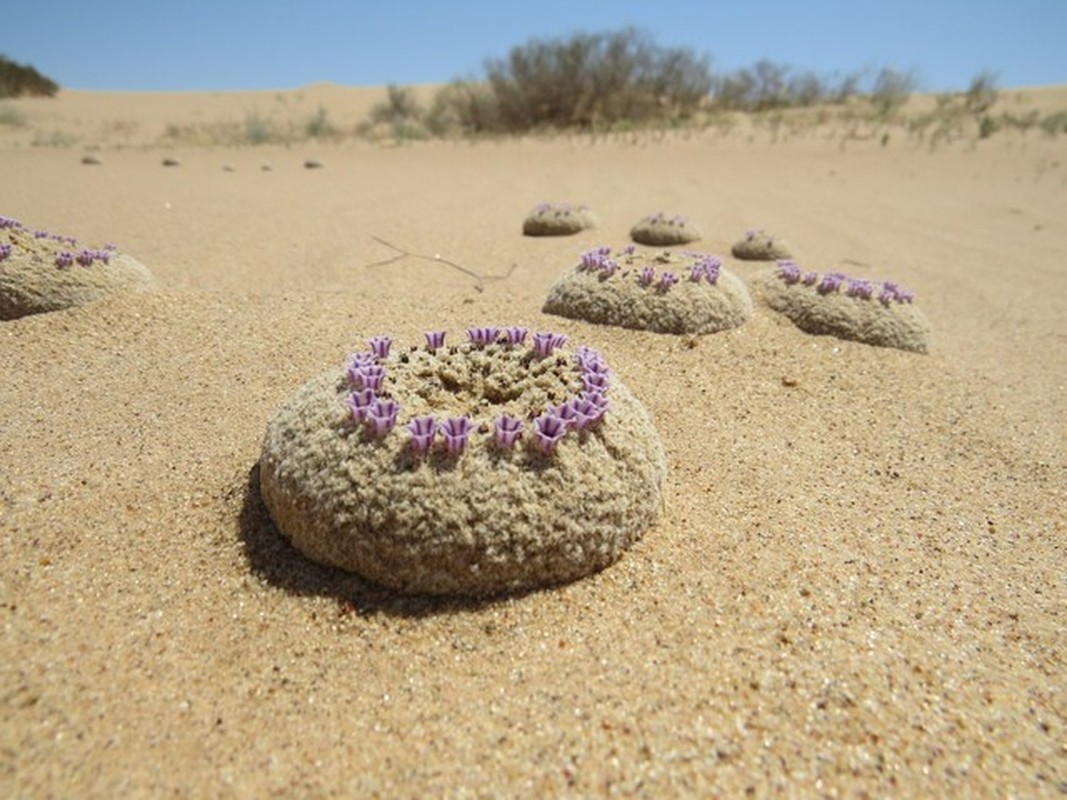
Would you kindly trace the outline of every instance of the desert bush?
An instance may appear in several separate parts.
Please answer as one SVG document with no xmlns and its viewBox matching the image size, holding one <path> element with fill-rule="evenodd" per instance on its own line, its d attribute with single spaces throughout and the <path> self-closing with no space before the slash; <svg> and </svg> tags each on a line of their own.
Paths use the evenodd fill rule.
<svg viewBox="0 0 1067 800">
<path fill-rule="evenodd" d="M 338 132 L 329 119 L 327 110 L 324 107 L 319 106 L 315 113 L 307 120 L 304 126 L 305 133 L 308 138 L 317 139 L 323 139 L 335 137 Z"/>
<path fill-rule="evenodd" d="M 916 88 L 918 83 L 916 75 L 913 71 L 902 71 L 887 67 L 880 70 L 873 81 L 869 97 L 879 115 L 883 117 L 889 117 L 902 106 Z"/>
<path fill-rule="evenodd" d="M 1049 135 L 1054 135 L 1067 133 L 1067 111 L 1059 111 L 1045 116 L 1040 120 L 1039 125 L 1044 132 Z"/>
<path fill-rule="evenodd" d="M 27 124 L 25 116 L 19 109 L 11 105 L 6 104 L 0 107 L 0 125 L 19 128 L 23 127 Z"/>
<path fill-rule="evenodd" d="M 977 115 L 986 113 L 995 103 L 998 97 L 998 91 L 996 87 L 997 75 L 988 71 L 983 71 L 972 78 L 964 97 L 964 106 L 968 111 Z"/>
<path fill-rule="evenodd" d="M 664 48 L 656 45 L 648 35 L 631 27 L 615 32 L 574 35 L 567 39 L 533 40 L 512 49 L 506 59 L 490 59 L 485 63 L 485 82 L 457 81 L 442 89 L 431 112 L 431 130 L 454 123 L 467 133 L 520 132 L 542 128 L 606 129 L 618 124 L 657 122 L 690 118 L 705 101 L 713 85 L 708 61 L 683 48 Z"/>
<path fill-rule="evenodd" d="M 16 63 L 0 53 L 0 97 L 39 96 L 53 96 L 59 89 L 59 85 L 52 80 L 42 75 L 32 66 Z"/>
</svg>

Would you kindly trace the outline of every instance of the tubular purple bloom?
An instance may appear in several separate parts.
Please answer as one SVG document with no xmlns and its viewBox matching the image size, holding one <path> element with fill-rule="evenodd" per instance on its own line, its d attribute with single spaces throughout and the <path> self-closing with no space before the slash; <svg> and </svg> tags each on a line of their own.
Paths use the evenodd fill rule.
<svg viewBox="0 0 1067 800">
<path fill-rule="evenodd" d="M 811 271 L 805 271 L 801 277 L 801 282 L 806 286 L 813 286 L 818 282 L 819 276 L 817 272 Z"/>
<path fill-rule="evenodd" d="M 451 455 L 457 455 L 465 449 L 470 433 L 473 429 L 473 424 L 467 416 L 455 418 L 449 418 L 440 424 L 439 429 L 445 441 L 447 452 Z"/>
<path fill-rule="evenodd" d="M 392 342 L 391 338 L 387 336 L 375 336 L 368 340 L 369 345 L 375 358 L 382 359 L 386 358 L 389 354 Z"/>
<path fill-rule="evenodd" d="M 84 249 L 77 254 L 76 259 L 77 263 L 83 266 L 89 266 L 93 263 L 94 255 L 92 251 Z"/>
<path fill-rule="evenodd" d="M 105 249 L 98 249 L 93 252 L 93 257 L 98 260 L 105 264 L 109 264 L 111 256 L 111 252 Z"/>
<path fill-rule="evenodd" d="M 347 404 L 352 413 L 354 420 L 359 423 L 363 422 L 370 407 L 377 398 L 374 392 L 369 389 L 361 389 L 352 392 L 347 399 Z"/>
<path fill-rule="evenodd" d="M 690 267 L 689 281 L 694 283 L 699 282 L 706 276 L 706 265 L 702 262 L 698 262 Z"/>
<path fill-rule="evenodd" d="M 573 410 L 574 426 L 576 430 L 584 430 L 593 426 L 602 418 L 607 406 L 607 402 L 605 398 L 602 404 L 594 401 L 583 395 L 571 401 Z M 603 394 L 598 396 L 603 398 Z"/>
<path fill-rule="evenodd" d="M 659 292 L 667 292 L 674 284 L 678 283 L 678 278 L 672 271 L 664 271 L 661 275 L 656 287 Z"/>
<path fill-rule="evenodd" d="M 433 416 L 415 417 L 405 425 L 410 435 L 411 448 L 421 455 L 429 452 L 437 431 L 437 424 Z"/>
<path fill-rule="evenodd" d="M 427 347 L 431 352 L 443 346 L 445 338 L 446 332 L 442 330 L 440 331 L 429 331 L 424 333 L 427 343 Z"/>
<path fill-rule="evenodd" d="M 481 327 L 477 328 L 467 328 L 468 340 L 480 348 L 494 343 L 498 337 L 500 329 L 496 327 Z"/>
<path fill-rule="evenodd" d="M 600 353 L 592 348 L 583 345 L 576 348 L 575 355 L 575 359 L 581 372 L 590 373 L 600 373 L 607 374 L 610 370 Z"/>
<path fill-rule="evenodd" d="M 820 294 L 836 293 L 842 282 L 848 277 L 841 273 L 826 273 L 816 288 Z"/>
<path fill-rule="evenodd" d="M 650 266 L 645 266 L 640 272 L 638 279 L 638 283 L 643 287 L 649 287 L 655 279 L 655 272 L 654 268 Z"/>
<path fill-rule="evenodd" d="M 588 403 L 593 411 L 593 424 L 601 420 L 610 407 L 610 402 L 604 392 L 591 392 L 587 390 L 580 393 L 578 399 L 580 403 Z"/>
<path fill-rule="evenodd" d="M 524 327 L 519 327 L 510 327 L 505 330 L 506 338 L 508 344 L 513 346 L 522 345 L 525 341 L 526 337 L 528 333 L 528 329 Z"/>
<path fill-rule="evenodd" d="M 873 292 L 873 286 L 868 280 L 860 278 L 847 278 L 846 295 L 864 299 L 871 299 Z"/>
<path fill-rule="evenodd" d="M 535 354 L 540 358 L 545 358 L 551 355 L 554 349 L 563 345 L 567 339 L 566 335 L 547 332 L 539 332 L 534 334 L 534 340 L 533 344 Z"/>
<path fill-rule="evenodd" d="M 391 399 L 375 399 L 367 409 L 364 419 L 364 423 L 375 438 L 382 438 L 394 427 L 399 409 L 398 403 Z"/>
<path fill-rule="evenodd" d="M 63 268 L 71 267 L 74 263 L 75 258 L 73 253 L 66 251 L 59 251 L 55 257 L 55 262 L 58 267 Z"/>
<path fill-rule="evenodd" d="M 21 228 L 22 224 L 18 221 L 12 218 L 6 216 L 0 215 L 0 229 L 11 228 Z"/>
<path fill-rule="evenodd" d="M 747 241 L 752 241 L 756 236 L 758 232 L 754 229 L 747 229 L 745 233 L 745 237 Z"/>
<path fill-rule="evenodd" d="M 584 390 L 589 393 L 597 393 L 602 394 L 607 392 L 610 387 L 610 379 L 606 373 L 602 373 L 586 372 L 581 375 Z"/>
<path fill-rule="evenodd" d="M 787 284 L 791 285 L 797 283 L 801 280 L 801 272 L 796 262 L 790 259 L 782 259 L 777 262 L 778 272 L 778 276 Z"/>
<path fill-rule="evenodd" d="M 36 239 L 41 239 L 50 238 L 50 234 L 46 231 L 42 230 L 37 230 L 33 232 Z"/>
<path fill-rule="evenodd" d="M 587 270 L 597 270 L 601 268 L 605 261 L 607 261 L 611 251 L 610 247 L 603 246 L 583 252 L 580 257 L 580 269 Z"/>
<path fill-rule="evenodd" d="M 547 414 L 553 416 L 557 417 L 565 423 L 568 429 L 578 429 L 579 417 L 575 404 L 575 400 L 571 399 L 557 406 L 549 406 L 546 410 Z"/>
<path fill-rule="evenodd" d="M 600 277 L 604 279 L 609 278 L 617 271 L 618 267 L 617 262 L 607 257 L 601 264 L 599 269 Z"/>
<path fill-rule="evenodd" d="M 560 441 L 567 433 L 568 425 L 565 421 L 550 413 L 539 415 L 534 421 L 534 443 L 539 450 L 546 455 L 551 455 Z"/>
<path fill-rule="evenodd" d="M 0 261 L 4 261 L 11 255 L 12 251 L 12 246 L 7 243 L 0 243 Z"/>
<path fill-rule="evenodd" d="M 498 444 L 505 448 L 512 448 L 521 435 L 524 427 L 522 420 L 503 414 L 495 420 L 495 439 Z"/>
<path fill-rule="evenodd" d="M 387 373 L 386 367 L 376 364 L 364 366 L 358 370 L 358 375 L 361 380 L 361 386 L 372 390 L 376 392 L 380 391 Z M 353 373 L 350 370 L 350 379 Z"/>
<path fill-rule="evenodd" d="M 629 256 L 634 254 L 636 250 L 636 246 L 633 244 L 628 244 L 620 251 L 624 255 Z"/>
</svg>

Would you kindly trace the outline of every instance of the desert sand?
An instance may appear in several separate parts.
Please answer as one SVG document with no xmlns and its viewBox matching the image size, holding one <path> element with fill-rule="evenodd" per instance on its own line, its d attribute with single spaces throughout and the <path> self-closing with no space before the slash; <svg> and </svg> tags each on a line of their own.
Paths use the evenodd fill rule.
<svg viewBox="0 0 1067 800">
<path fill-rule="evenodd" d="M 62 94 L 54 100 L 14 100 L 27 125 L 0 128 L 0 214 L 80 238 L 110 241 L 152 269 L 160 289 L 0 323 L 0 794 L 7 796 L 343 797 L 674 796 L 1057 796 L 1067 792 L 1067 425 L 1067 140 L 1032 131 L 930 145 L 901 138 L 848 140 L 816 128 L 780 138 L 742 131 L 390 144 L 349 139 L 249 146 L 165 137 L 165 131 L 285 108 L 327 108 L 336 126 L 353 125 L 382 92 L 323 86 L 295 93 L 192 95 Z M 600 351 L 651 414 L 667 455 L 666 503 L 657 523 L 613 566 L 569 585 L 478 602 L 405 597 L 303 559 L 276 531 L 259 496 L 257 462 L 268 420 L 297 388 L 382 332 L 412 341 L 427 330 L 492 324 L 560 331 Z M 740 328 L 704 336 L 677 336 L 603 326 L 540 313 L 548 289 L 589 247 L 625 245 L 632 221 L 661 208 L 686 214 L 701 226 L 705 249 L 744 279 L 765 266 L 732 259 L 729 247 L 751 227 L 785 237 L 801 267 L 897 281 L 910 288 L 933 329 L 929 355 L 807 334 L 761 305 Z M 522 219 L 539 202 L 587 203 L 599 227 L 566 237 L 523 237 Z M 1012 98 L 1051 111 L 1067 106 L 1067 90 L 1048 89 Z"/>
</svg>

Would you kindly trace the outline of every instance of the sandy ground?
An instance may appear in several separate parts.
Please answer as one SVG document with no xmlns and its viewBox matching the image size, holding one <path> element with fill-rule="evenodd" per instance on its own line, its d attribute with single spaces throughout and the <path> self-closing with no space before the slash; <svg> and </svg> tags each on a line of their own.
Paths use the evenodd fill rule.
<svg viewBox="0 0 1067 800">
<path fill-rule="evenodd" d="M 737 135 L 385 145 L 304 143 L 256 147 L 161 147 L 156 140 L 166 125 L 240 115 L 268 95 L 77 95 L 19 105 L 49 130 L 93 129 L 72 147 L 30 147 L 22 129 L 0 135 L 0 212 L 33 226 L 117 245 L 152 268 L 163 290 L 0 324 L 0 647 L 0 792 L 6 796 L 768 796 L 1055 796 L 1067 793 L 1067 459 L 1067 139 L 1015 134 L 939 147 L 840 141 L 814 134 L 777 142 Z M 381 332 L 415 343 L 425 329 L 520 323 L 597 347 L 652 413 L 668 456 L 667 505 L 659 523 L 615 566 L 569 586 L 484 603 L 402 598 L 304 560 L 278 536 L 258 496 L 256 464 L 267 419 L 298 386 Z M 632 222 L 658 209 L 690 215 L 706 231 L 704 245 L 744 278 L 755 268 L 727 256 L 746 227 L 764 227 L 789 240 L 802 266 L 894 279 L 912 288 L 935 330 L 932 353 L 922 356 L 805 334 L 764 308 L 740 329 L 695 339 L 607 328 L 541 314 L 545 291 L 586 247 L 623 244 Z M 523 238 L 522 218 L 539 201 L 588 202 L 602 227 L 560 240 Z M 326 103 L 337 122 L 381 96 L 320 86 L 300 108 Z M 431 258 L 435 254 L 486 277 L 482 282 Z M 400 258 L 383 241 L 428 258 Z M 90 145 L 103 164 L 79 163 Z M 138 119 L 130 131 L 105 122 Z"/>
</svg>

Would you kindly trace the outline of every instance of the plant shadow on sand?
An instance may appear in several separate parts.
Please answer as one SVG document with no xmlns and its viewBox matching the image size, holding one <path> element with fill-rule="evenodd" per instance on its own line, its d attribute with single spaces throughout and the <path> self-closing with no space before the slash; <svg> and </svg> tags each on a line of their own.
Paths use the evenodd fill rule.
<svg viewBox="0 0 1067 800">
<path fill-rule="evenodd" d="M 477 610 L 541 591 L 537 589 L 482 597 L 407 595 L 365 580 L 355 573 L 311 561 L 296 549 L 277 528 L 260 495 L 260 466 L 258 461 L 250 471 L 244 486 L 238 530 L 241 541 L 252 572 L 263 581 L 294 595 L 331 597 L 336 598 L 345 611 L 365 616 L 381 613 L 401 617 L 427 617 L 447 613 Z"/>
</svg>

